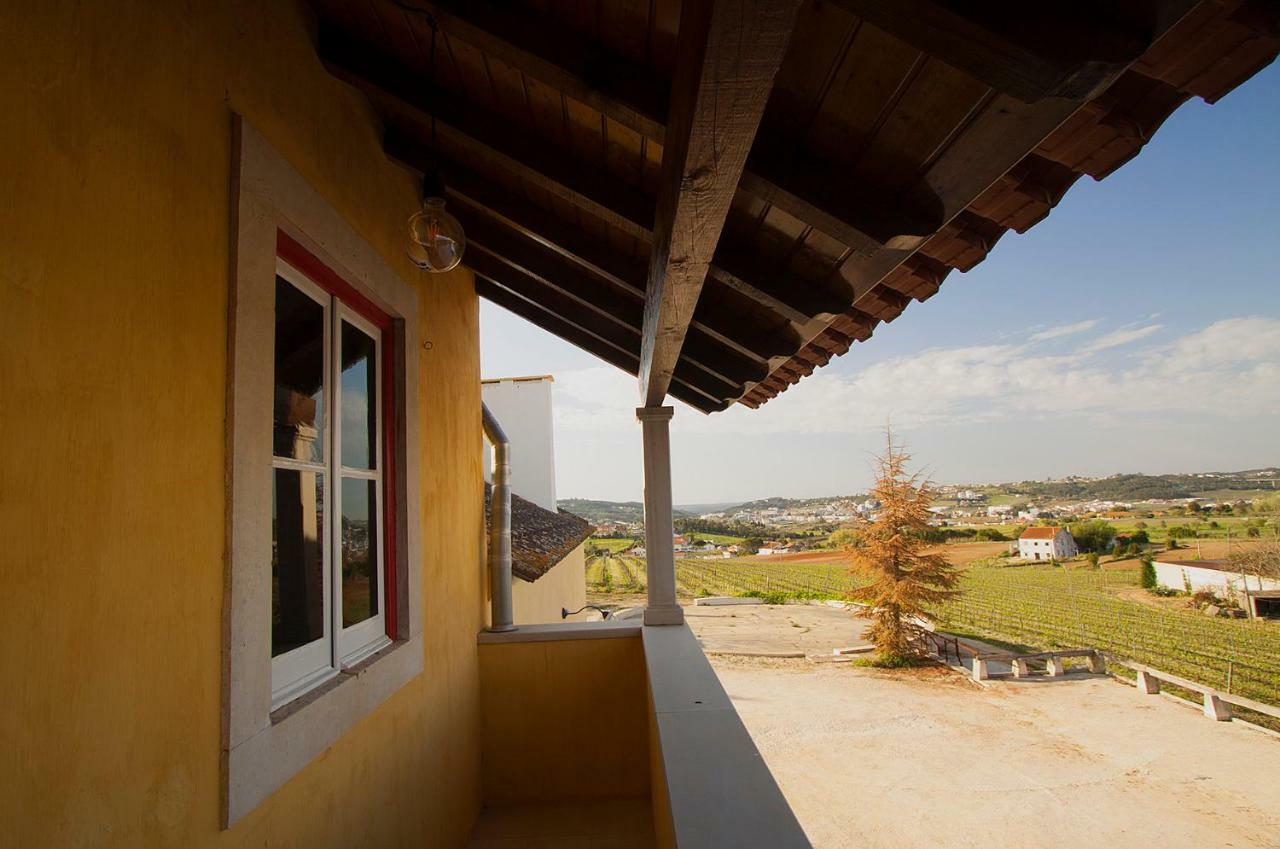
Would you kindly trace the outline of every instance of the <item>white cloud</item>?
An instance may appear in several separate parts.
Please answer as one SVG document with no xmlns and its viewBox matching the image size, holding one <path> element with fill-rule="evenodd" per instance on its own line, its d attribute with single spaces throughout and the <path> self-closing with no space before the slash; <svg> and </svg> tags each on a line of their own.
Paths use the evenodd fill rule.
<svg viewBox="0 0 1280 849">
<path fill-rule="evenodd" d="M 1089 319 L 1074 323 L 1051 327 L 1036 333 L 1029 337 L 1028 342 L 1037 343 L 1085 332 L 1091 329 L 1099 323 L 1101 319 Z"/>
<path fill-rule="evenodd" d="M 1162 330 L 1163 326 L 1158 323 L 1139 327 L 1122 328 L 1098 338 L 1084 347 L 1082 351 L 1086 353 L 1092 353 L 1125 345 L 1148 337 Z"/>
<path fill-rule="evenodd" d="M 1207 416 L 1227 419 L 1280 414 L 1280 319 L 1254 317 L 1224 320 L 1172 340 L 1152 338 L 1163 329 L 1160 325 L 1126 328 L 1100 336 L 1073 353 L 1048 355 L 1034 342 L 933 349 L 871 365 L 851 375 L 821 369 L 757 411 L 736 407 L 707 418 L 681 407 L 672 426 L 675 430 L 701 434 L 862 433 L 877 431 L 888 421 L 907 428 L 993 423 L 1017 424 L 1062 417 L 1083 417 L 1093 422 L 1151 423 L 1161 417 Z M 557 374 L 557 429 L 587 432 L 633 430 L 637 399 L 634 378 L 606 366 Z M 1121 361 L 1092 354 L 1149 339 Z"/>
</svg>

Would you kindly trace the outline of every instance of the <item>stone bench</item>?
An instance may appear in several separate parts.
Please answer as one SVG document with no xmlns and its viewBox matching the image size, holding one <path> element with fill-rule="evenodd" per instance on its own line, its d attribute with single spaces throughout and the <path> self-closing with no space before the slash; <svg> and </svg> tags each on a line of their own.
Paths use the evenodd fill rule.
<svg viewBox="0 0 1280 849">
<path fill-rule="evenodd" d="M 973 680 L 980 681 L 988 679 L 990 675 L 989 661 L 1001 661 L 1010 663 L 1014 678 L 1028 677 L 1031 673 L 1030 662 L 1044 662 L 1047 676 L 1058 677 L 1067 674 L 1063 658 L 1074 657 L 1085 657 L 1089 659 L 1090 672 L 1102 675 L 1106 671 L 1104 658 L 1101 652 L 1093 649 L 1071 649 L 1067 650 L 1019 655 L 1008 653 L 988 653 L 975 656 L 973 663 Z"/>
</svg>

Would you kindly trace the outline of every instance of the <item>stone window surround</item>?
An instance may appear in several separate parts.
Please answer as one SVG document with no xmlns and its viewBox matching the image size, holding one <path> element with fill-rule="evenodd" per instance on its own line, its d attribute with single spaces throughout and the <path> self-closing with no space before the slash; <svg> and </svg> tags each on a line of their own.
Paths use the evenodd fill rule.
<svg viewBox="0 0 1280 849">
<path fill-rule="evenodd" d="M 231 289 L 229 307 L 227 446 L 227 507 L 228 541 L 224 591 L 222 719 L 222 826 L 228 829 L 345 734 L 355 723 L 419 673 L 424 667 L 420 585 L 421 541 L 417 517 L 420 505 L 419 424 L 417 357 L 405 355 L 418 349 L 417 294 L 249 123 L 237 115 L 233 117 Z M 395 468 L 397 513 L 405 519 L 396 523 L 397 632 L 394 643 L 308 694 L 272 712 L 270 643 L 271 435 L 272 362 L 278 232 L 286 232 L 394 318 L 395 329 L 395 373 L 396 393 Z"/>
</svg>

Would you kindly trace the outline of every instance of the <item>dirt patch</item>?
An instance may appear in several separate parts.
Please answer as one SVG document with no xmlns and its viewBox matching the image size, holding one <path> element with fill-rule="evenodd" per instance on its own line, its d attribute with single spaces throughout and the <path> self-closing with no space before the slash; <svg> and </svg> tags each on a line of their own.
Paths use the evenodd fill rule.
<svg viewBox="0 0 1280 849">
<path fill-rule="evenodd" d="M 685 608 L 685 619 L 707 652 L 721 652 L 759 654 L 796 653 L 831 657 L 834 649 L 867 646 L 863 633 L 869 623 L 847 610 L 822 604 L 690 606 Z"/>
<path fill-rule="evenodd" d="M 988 688 L 973 687 L 943 669 L 881 670 L 799 662 L 715 658 L 712 662 L 730 698 L 814 846 L 822 849 L 948 847 L 1071 849 L 1101 845 L 1111 849 L 1199 849 L 1206 846 L 1277 847 L 1280 817 L 1280 741 L 1240 724 L 1207 721 L 1198 709 L 1158 697 L 1140 697 L 1133 688 L 1106 677 L 1069 678 L 1036 686 L 996 681 Z"/>
</svg>

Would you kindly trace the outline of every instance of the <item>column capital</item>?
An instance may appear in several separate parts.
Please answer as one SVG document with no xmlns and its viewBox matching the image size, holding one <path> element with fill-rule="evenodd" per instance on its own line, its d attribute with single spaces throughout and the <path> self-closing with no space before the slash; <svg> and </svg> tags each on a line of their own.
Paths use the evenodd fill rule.
<svg viewBox="0 0 1280 849">
<path fill-rule="evenodd" d="M 654 407 L 642 407 L 636 408 L 636 416 L 639 421 L 671 420 L 675 409 L 671 406 L 656 406 Z"/>
</svg>

